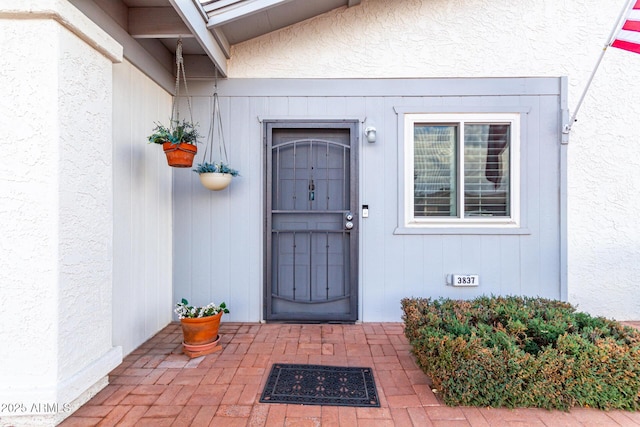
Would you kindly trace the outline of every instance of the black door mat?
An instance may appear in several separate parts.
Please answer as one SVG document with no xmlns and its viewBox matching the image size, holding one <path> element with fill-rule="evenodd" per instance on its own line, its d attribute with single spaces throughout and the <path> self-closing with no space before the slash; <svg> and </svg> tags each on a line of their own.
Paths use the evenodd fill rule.
<svg viewBox="0 0 640 427">
<path fill-rule="evenodd" d="M 260 403 L 284 403 L 314 405 L 366 407 L 380 407 L 376 386 L 371 368 L 347 367 L 299 364 L 283 364 L 279 363 L 273 365 L 260 399 Z"/>
</svg>

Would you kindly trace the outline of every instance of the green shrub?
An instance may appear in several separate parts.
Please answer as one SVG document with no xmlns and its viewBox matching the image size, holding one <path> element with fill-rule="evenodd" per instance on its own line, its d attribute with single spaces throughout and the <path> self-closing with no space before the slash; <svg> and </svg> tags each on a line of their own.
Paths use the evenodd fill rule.
<svg viewBox="0 0 640 427">
<path fill-rule="evenodd" d="M 594 317 L 578 312 L 569 303 L 539 298 L 515 297 L 481 297 L 470 301 L 443 299 L 406 298 L 402 300 L 405 334 L 410 342 L 418 364 L 431 379 L 448 405 L 495 407 L 536 407 L 566 410 L 573 406 L 593 407 L 603 409 L 637 410 L 640 405 L 640 332 L 607 319 Z"/>
</svg>

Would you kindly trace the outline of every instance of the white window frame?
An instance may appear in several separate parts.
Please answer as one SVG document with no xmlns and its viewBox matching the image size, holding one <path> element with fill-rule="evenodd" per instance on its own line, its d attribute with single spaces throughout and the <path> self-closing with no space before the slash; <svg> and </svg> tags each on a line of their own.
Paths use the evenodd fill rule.
<svg viewBox="0 0 640 427">
<path fill-rule="evenodd" d="M 510 113 L 484 112 L 482 113 L 404 113 L 404 139 L 403 143 L 404 159 L 404 172 L 403 179 L 404 201 L 402 208 L 404 215 L 401 227 L 407 230 L 416 229 L 440 229 L 445 228 L 460 229 L 475 228 L 479 230 L 494 228 L 507 229 L 513 229 L 520 228 L 520 207 L 521 193 L 520 184 L 521 170 L 520 165 L 521 113 Z M 459 142 L 457 149 L 457 177 L 459 189 L 464 189 L 464 127 L 464 123 L 483 124 L 509 124 L 511 129 L 509 150 L 510 158 L 509 176 L 510 180 L 510 217 L 464 217 L 464 190 L 457 191 L 459 217 L 414 217 L 414 125 L 425 124 L 457 124 L 459 128 Z"/>
</svg>

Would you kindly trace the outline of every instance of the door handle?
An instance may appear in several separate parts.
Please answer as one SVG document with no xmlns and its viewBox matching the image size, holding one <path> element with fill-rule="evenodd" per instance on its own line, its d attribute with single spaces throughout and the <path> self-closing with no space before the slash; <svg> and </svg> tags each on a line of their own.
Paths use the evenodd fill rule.
<svg viewBox="0 0 640 427">
<path fill-rule="evenodd" d="M 353 213 L 349 211 L 345 213 L 345 229 L 350 230 L 353 228 L 354 224 L 352 221 L 354 217 Z"/>
</svg>

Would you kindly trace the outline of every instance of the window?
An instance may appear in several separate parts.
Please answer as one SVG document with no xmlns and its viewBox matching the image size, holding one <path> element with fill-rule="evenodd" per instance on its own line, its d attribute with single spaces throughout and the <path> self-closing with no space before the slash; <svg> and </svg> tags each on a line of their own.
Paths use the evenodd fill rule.
<svg viewBox="0 0 640 427">
<path fill-rule="evenodd" d="M 518 175 L 519 131 L 519 114 L 486 113 L 480 114 L 405 114 L 405 227 L 454 226 L 517 226 L 519 218 L 519 180 Z"/>
</svg>

